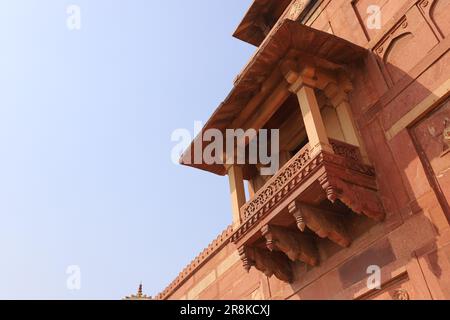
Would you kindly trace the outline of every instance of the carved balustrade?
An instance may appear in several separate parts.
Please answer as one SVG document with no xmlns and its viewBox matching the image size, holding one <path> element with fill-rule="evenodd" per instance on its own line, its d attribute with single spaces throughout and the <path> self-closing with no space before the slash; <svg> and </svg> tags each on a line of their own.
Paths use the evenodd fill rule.
<svg viewBox="0 0 450 320">
<path fill-rule="evenodd" d="M 329 140 L 334 153 L 322 151 L 311 156 L 309 144 L 305 146 L 264 185 L 241 209 L 242 224 L 234 232 L 232 240 L 238 247 L 246 269 L 255 267 L 269 276 L 274 275 L 282 281 L 293 282 L 291 264 L 300 261 L 314 267 L 320 262 L 315 239 L 326 238 L 343 247 L 349 246 L 352 240 L 345 227 L 345 217 L 328 208 L 323 208 L 324 201 L 331 205 L 338 201 L 345 205 L 355 213 L 380 221 L 384 220 L 384 211 L 378 196 L 374 168 L 363 163 L 359 148 L 340 141 Z"/>
</svg>

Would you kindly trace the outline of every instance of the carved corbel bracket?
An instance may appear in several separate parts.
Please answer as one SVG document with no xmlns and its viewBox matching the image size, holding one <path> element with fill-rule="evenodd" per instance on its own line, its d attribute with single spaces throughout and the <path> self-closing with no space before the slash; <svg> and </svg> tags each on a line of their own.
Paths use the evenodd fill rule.
<svg viewBox="0 0 450 320">
<path fill-rule="evenodd" d="M 349 103 L 349 93 L 353 90 L 353 86 L 349 76 L 343 71 L 337 73 L 335 77 L 335 81 L 330 81 L 323 86 L 323 91 L 326 96 L 330 101 L 332 105 L 336 108 L 342 103 L 345 102 Z"/>
<path fill-rule="evenodd" d="M 261 229 L 262 234 L 266 239 L 266 245 L 269 250 L 273 252 L 278 249 L 284 253 L 292 262 L 301 261 L 311 266 L 317 266 L 319 261 L 319 255 L 313 239 L 309 236 L 289 229 L 277 226 L 267 225 Z"/>
<path fill-rule="evenodd" d="M 337 177 L 332 177 L 327 174 L 325 174 L 319 178 L 320 184 L 325 191 L 328 199 L 333 203 L 338 199 L 353 211 L 358 214 L 364 215 L 372 219 L 380 222 L 385 219 L 385 212 L 376 191 L 361 186 L 348 183 Z"/>
<path fill-rule="evenodd" d="M 295 219 L 300 230 L 304 231 L 306 226 L 321 238 L 327 238 L 343 247 L 348 247 L 351 243 L 351 239 L 347 232 L 344 224 L 341 218 L 334 213 L 322 209 L 309 206 L 295 201 L 289 205 L 288 209 Z"/>
<path fill-rule="evenodd" d="M 285 79 L 290 86 L 289 90 L 294 93 L 298 92 L 302 86 L 317 87 L 316 68 L 315 63 L 299 63 L 297 59 L 293 58 L 286 58 L 280 63 L 279 67 L 282 74 Z"/>
<path fill-rule="evenodd" d="M 295 83 L 300 75 L 300 66 L 297 59 L 293 58 L 285 58 L 280 62 L 279 67 L 281 73 L 285 79 L 289 84 L 291 84 Z"/>
<path fill-rule="evenodd" d="M 283 253 L 279 252 L 271 252 L 268 250 L 252 247 L 244 246 L 239 249 L 239 253 L 245 269 L 250 272 L 251 266 L 262 272 L 268 277 L 276 276 L 280 280 L 285 282 L 292 283 L 294 277 L 292 267 L 289 259 Z"/>
<path fill-rule="evenodd" d="M 333 106 L 335 108 L 344 102 L 348 102 L 349 100 L 348 94 L 336 83 L 329 83 L 325 88 L 323 92 L 324 92 L 326 96 L 330 101 Z"/>
<path fill-rule="evenodd" d="M 250 254 L 251 248 L 245 246 L 241 246 L 243 247 L 238 248 L 238 252 L 240 257 L 243 264 L 244 269 L 248 272 L 249 272 L 251 268 L 255 265 L 255 263 L 252 259 L 251 261 Z"/>
</svg>

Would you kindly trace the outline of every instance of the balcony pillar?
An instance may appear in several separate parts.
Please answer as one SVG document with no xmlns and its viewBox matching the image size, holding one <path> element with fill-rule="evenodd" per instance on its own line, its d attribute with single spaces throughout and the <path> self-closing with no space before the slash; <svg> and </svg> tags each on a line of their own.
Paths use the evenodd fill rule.
<svg viewBox="0 0 450 320">
<path fill-rule="evenodd" d="M 362 141 L 362 139 L 359 134 L 356 130 L 356 126 L 352 117 L 349 102 L 345 100 L 336 107 L 336 111 L 347 143 L 354 145 L 359 147 L 363 161 L 364 163 L 368 164 L 370 163 L 368 157 L 367 152 Z"/>
<path fill-rule="evenodd" d="M 315 93 L 314 88 L 305 82 L 304 76 L 300 76 L 296 82 L 290 87 L 290 91 L 296 94 L 298 99 L 310 145 L 310 151 L 312 156 L 321 151 L 326 151 L 330 153 L 334 153 L 329 141 L 326 129 L 322 117 Z"/>
<path fill-rule="evenodd" d="M 336 83 L 331 83 L 326 87 L 324 91 L 327 97 L 328 97 L 335 108 L 343 132 L 344 138 L 346 143 L 359 147 L 363 161 L 364 163 L 369 164 L 368 156 L 360 135 L 356 128 L 356 125 L 353 118 L 350 104 L 348 98 L 348 93 L 351 89 L 351 84 L 345 85 L 345 83 L 340 85 L 334 84 Z M 343 86 L 348 88 L 347 91 Z"/>
<path fill-rule="evenodd" d="M 244 185 L 243 172 L 242 167 L 235 165 L 231 165 L 227 168 L 229 181 L 231 202 L 233 218 L 233 227 L 237 228 L 241 225 L 242 221 L 240 212 L 240 208 L 245 204 L 246 200 Z"/>
</svg>

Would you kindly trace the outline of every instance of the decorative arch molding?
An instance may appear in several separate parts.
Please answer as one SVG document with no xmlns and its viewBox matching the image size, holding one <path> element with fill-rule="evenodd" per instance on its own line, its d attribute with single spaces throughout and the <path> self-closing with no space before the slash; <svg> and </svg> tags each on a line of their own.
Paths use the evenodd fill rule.
<svg viewBox="0 0 450 320">
<path fill-rule="evenodd" d="M 403 51 L 408 45 L 408 43 L 414 39 L 414 35 L 410 27 L 406 16 L 403 16 L 394 28 L 389 32 L 385 36 L 374 49 L 375 54 L 379 59 L 390 86 L 397 82 L 400 78 L 406 74 L 404 69 L 408 66 L 396 65 L 392 58 L 397 50 Z M 395 67 L 394 68 L 391 64 L 392 62 Z M 404 72 L 400 72 L 401 69 Z"/>
<path fill-rule="evenodd" d="M 450 34 L 450 21 L 448 17 L 448 10 L 450 10 L 450 0 L 434 0 L 430 7 L 430 17 L 438 29 L 440 33 L 440 35 L 444 38 Z"/>
<path fill-rule="evenodd" d="M 389 75 L 392 82 L 395 83 L 399 80 L 405 75 L 408 68 L 407 62 L 405 59 L 401 59 L 404 54 L 405 50 L 408 46 L 414 39 L 413 33 L 406 31 L 391 40 L 384 54 L 383 61 L 385 65 Z"/>
<path fill-rule="evenodd" d="M 396 52 L 395 51 L 394 49 L 398 49 L 400 45 L 406 41 L 410 41 L 415 36 L 410 32 L 405 32 L 393 38 L 390 42 L 387 48 L 383 57 L 383 61 L 386 63 L 389 63 L 391 59 L 390 59 L 392 56 L 392 52 Z"/>
<path fill-rule="evenodd" d="M 450 0 L 423 0 L 418 3 L 418 6 L 433 29 L 433 30 L 440 40 L 442 40 L 447 37 L 450 33 L 450 21 L 448 18 L 448 13 L 450 9 Z"/>
<path fill-rule="evenodd" d="M 424 0 L 411 7 L 384 36 L 374 47 L 373 51 L 384 74 L 389 86 L 393 87 L 397 82 L 405 77 L 440 41 L 437 31 L 429 16 L 429 12 L 432 4 L 431 0 Z M 423 11 L 429 7 L 427 14 Z M 437 1 L 450 1 L 450 0 L 434 0 Z"/>
</svg>

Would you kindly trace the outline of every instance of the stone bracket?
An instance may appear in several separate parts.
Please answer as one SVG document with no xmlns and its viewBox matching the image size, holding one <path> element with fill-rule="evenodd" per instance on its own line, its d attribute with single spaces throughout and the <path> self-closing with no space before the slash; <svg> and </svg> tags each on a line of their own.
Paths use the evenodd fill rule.
<svg viewBox="0 0 450 320">
<path fill-rule="evenodd" d="M 284 282 L 292 283 L 294 278 L 291 263 L 287 256 L 280 252 L 271 252 L 271 251 L 254 247 L 244 246 L 239 248 L 239 254 L 243 263 L 244 268 L 248 271 L 253 267 L 262 272 L 269 278 L 273 276 Z"/>
<path fill-rule="evenodd" d="M 328 199 L 333 203 L 338 199 L 353 211 L 358 214 L 364 215 L 376 221 L 381 222 L 385 220 L 385 213 L 381 201 L 378 196 L 377 191 L 361 186 L 349 183 L 339 178 L 329 176 L 327 173 L 318 179 L 323 189 L 325 190 Z"/>
<path fill-rule="evenodd" d="M 286 255 L 292 262 L 301 261 L 311 266 L 317 266 L 319 262 L 319 255 L 313 238 L 300 232 L 291 230 L 287 228 L 277 226 L 267 225 L 260 230 L 266 239 L 266 245 L 269 250 L 273 252 L 279 250 L 286 254 Z"/>
<path fill-rule="evenodd" d="M 327 238 L 343 247 L 348 247 L 351 243 L 351 239 L 347 232 L 343 221 L 335 213 L 303 204 L 296 201 L 289 205 L 288 209 L 295 219 L 298 227 L 303 232 L 307 227 L 315 233 L 321 238 Z"/>
</svg>

